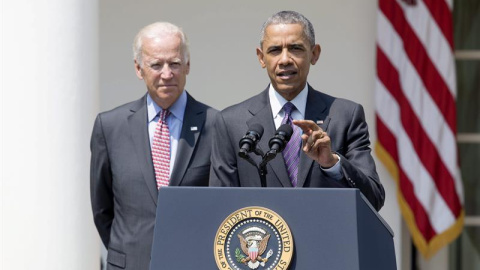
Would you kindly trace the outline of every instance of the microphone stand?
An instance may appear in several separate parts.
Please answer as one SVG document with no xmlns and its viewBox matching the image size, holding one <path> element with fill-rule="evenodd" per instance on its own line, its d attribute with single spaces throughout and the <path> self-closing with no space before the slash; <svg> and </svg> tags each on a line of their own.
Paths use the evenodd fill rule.
<svg viewBox="0 0 480 270">
<path fill-rule="evenodd" d="M 267 163 L 273 159 L 277 155 L 277 151 L 275 150 L 269 150 L 265 155 L 261 149 L 257 147 L 253 152 L 257 155 L 262 157 L 262 161 L 257 165 L 253 159 L 248 155 L 243 154 L 239 156 L 243 158 L 255 167 L 257 168 L 261 182 L 261 187 L 266 187 L 266 176 L 268 172 L 266 167 Z"/>
<path fill-rule="evenodd" d="M 242 145 L 238 153 L 239 156 L 257 168 L 261 182 L 261 187 L 266 187 L 266 177 L 267 171 L 266 164 L 270 161 L 275 158 L 277 154 L 283 150 L 285 145 L 289 141 L 292 134 L 293 130 L 291 126 L 287 124 L 283 124 L 283 125 L 279 127 L 274 136 L 269 142 L 270 149 L 265 155 L 263 152 L 257 145 L 258 140 L 252 140 L 255 146 L 253 152 L 257 155 L 262 157 L 262 161 L 257 165 L 253 159 L 249 156 L 250 148 L 245 148 L 244 149 Z M 251 142 L 247 141 L 245 142 L 251 145 Z M 253 149 L 252 145 L 249 146 Z"/>
<path fill-rule="evenodd" d="M 266 187 L 266 176 L 267 172 L 266 163 L 263 162 L 263 159 L 262 162 L 258 165 L 259 166 L 255 165 L 257 168 L 261 182 L 261 187 Z M 254 151 L 255 154 L 262 157 L 264 156 L 264 154 L 262 150 L 258 148 L 257 147 Z"/>
</svg>

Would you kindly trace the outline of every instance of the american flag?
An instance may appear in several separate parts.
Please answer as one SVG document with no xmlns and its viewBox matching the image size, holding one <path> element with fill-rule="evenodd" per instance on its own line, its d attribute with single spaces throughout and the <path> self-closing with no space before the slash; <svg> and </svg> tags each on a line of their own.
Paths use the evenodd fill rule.
<svg viewBox="0 0 480 270">
<path fill-rule="evenodd" d="M 399 205 L 415 245 L 425 258 L 429 258 L 440 249 L 455 239 L 462 232 L 464 219 L 463 200 L 463 187 L 460 174 L 456 141 L 456 78 L 453 51 L 453 28 L 452 18 L 453 0 L 379 0 L 377 39 L 376 115 L 377 136 L 376 153 L 397 183 Z"/>
</svg>

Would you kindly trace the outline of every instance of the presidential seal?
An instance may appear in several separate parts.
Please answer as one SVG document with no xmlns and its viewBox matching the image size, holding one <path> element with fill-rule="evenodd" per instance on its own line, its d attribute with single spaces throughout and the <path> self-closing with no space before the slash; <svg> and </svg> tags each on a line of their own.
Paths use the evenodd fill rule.
<svg viewBox="0 0 480 270">
<path fill-rule="evenodd" d="M 219 269 L 238 270 L 248 270 L 252 269 L 267 270 L 287 270 L 293 254 L 293 238 L 287 223 L 278 214 L 271 210 L 266 208 L 253 206 L 240 209 L 228 216 L 222 223 L 217 231 L 214 244 L 214 252 L 216 263 Z"/>
</svg>

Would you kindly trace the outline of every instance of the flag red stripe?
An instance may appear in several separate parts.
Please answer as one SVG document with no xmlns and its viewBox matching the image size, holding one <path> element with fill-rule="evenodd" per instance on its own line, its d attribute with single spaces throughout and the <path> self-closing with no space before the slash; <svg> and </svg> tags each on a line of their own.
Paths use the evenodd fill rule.
<svg viewBox="0 0 480 270">
<path fill-rule="evenodd" d="M 445 38 L 448 42 L 453 52 L 454 45 L 453 38 L 453 20 L 451 12 L 449 7 L 446 1 L 440 0 L 423 0 L 433 18 L 443 34 Z"/>
<path fill-rule="evenodd" d="M 397 146 L 397 142 L 396 138 L 390 131 L 386 126 L 378 115 L 376 115 L 376 120 L 377 126 L 376 126 L 378 137 L 378 139 L 381 143 L 384 149 L 389 153 L 392 158 L 397 164 L 398 167 L 399 162 L 399 158 Z"/>
<path fill-rule="evenodd" d="M 428 215 L 423 207 L 415 195 L 412 182 L 403 171 L 402 167 L 398 165 L 399 161 L 396 138 L 384 124 L 382 120 L 377 115 L 376 117 L 378 140 L 396 163 L 399 171 L 398 184 L 405 200 L 414 216 L 417 228 L 426 240 L 427 242 L 436 235 L 435 231 L 431 225 Z"/>
<path fill-rule="evenodd" d="M 409 205 L 412 212 L 415 217 L 415 222 L 418 229 L 421 233 L 427 242 L 431 240 L 436 234 L 436 233 L 432 226 L 430 222 L 429 217 L 425 210 L 415 195 L 413 185 L 410 179 L 405 174 L 401 168 L 399 171 L 400 189 L 405 200 Z"/>
<path fill-rule="evenodd" d="M 453 133 L 456 133 L 456 112 L 451 108 L 455 108 L 455 100 L 445 82 L 434 66 L 422 44 L 406 20 L 403 11 L 396 1 L 386 0 L 380 0 L 379 5 L 380 9 L 392 24 L 398 34 L 403 40 L 404 49 L 407 55 L 423 82 L 428 92 L 439 109 Z"/>
<path fill-rule="evenodd" d="M 401 121 L 410 138 L 418 157 L 432 178 L 438 191 L 456 217 L 460 216 L 461 204 L 456 192 L 450 192 L 455 189 L 454 179 L 442 161 L 440 155 L 435 146 L 428 137 L 415 114 L 403 92 L 399 80 L 399 75 L 396 69 L 390 62 L 381 49 L 377 46 L 377 75 L 380 81 L 384 84 L 386 88 L 398 102 L 400 109 Z"/>
</svg>

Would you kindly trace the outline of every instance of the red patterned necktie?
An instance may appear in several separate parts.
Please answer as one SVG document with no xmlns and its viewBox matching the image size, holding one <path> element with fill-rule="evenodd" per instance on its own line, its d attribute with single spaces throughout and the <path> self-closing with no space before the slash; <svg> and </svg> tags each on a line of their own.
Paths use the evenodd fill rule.
<svg viewBox="0 0 480 270">
<path fill-rule="evenodd" d="M 162 110 L 161 112 L 159 121 L 158 121 L 153 139 L 152 148 L 152 156 L 157 186 L 158 190 L 162 186 L 168 186 L 169 182 L 170 166 L 170 134 L 168 125 L 166 119 L 170 115 L 170 111 L 166 110 Z"/>
</svg>

